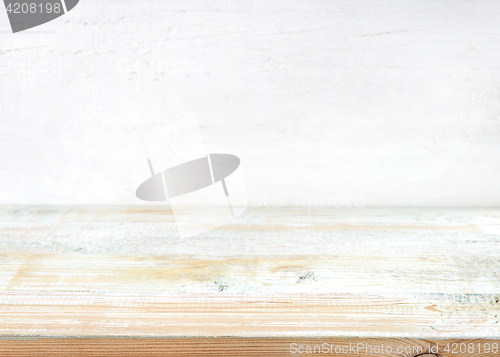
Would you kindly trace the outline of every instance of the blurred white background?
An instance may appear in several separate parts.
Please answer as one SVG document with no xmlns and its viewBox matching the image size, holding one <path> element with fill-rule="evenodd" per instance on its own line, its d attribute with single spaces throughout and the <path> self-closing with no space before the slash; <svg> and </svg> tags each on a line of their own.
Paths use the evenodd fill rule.
<svg viewBox="0 0 500 357">
<path fill-rule="evenodd" d="M 143 171 L 145 180 L 149 175 L 147 164 L 137 167 L 131 145 L 141 134 L 179 119 L 196 119 L 206 146 L 210 152 L 238 154 L 245 172 L 250 205 L 347 206 L 490 206 L 500 205 L 500 2 L 495 0 L 351 1 L 338 0 L 210 1 L 168 0 L 81 0 L 75 9 L 59 19 L 25 32 L 12 35 L 5 10 L 0 12 L 0 204 L 144 204 L 135 197 L 137 172 Z"/>
</svg>

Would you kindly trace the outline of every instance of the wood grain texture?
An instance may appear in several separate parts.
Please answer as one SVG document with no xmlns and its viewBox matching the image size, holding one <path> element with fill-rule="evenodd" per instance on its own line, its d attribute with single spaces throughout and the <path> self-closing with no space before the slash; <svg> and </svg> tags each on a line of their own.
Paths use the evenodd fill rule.
<svg viewBox="0 0 500 357">
<path fill-rule="evenodd" d="M 0 334 L 7 335 L 206 337 L 210 336 L 259 337 L 317 337 L 499 338 L 500 334 L 500 209 L 410 209 L 306 210 L 297 208 L 269 209 L 249 209 L 233 222 L 198 237 L 183 239 L 177 238 L 173 221 L 168 211 L 161 207 L 98 207 L 2 206 L 0 213 Z"/>
<path fill-rule="evenodd" d="M 5 10 L 0 10 L 0 163 L 0 204 L 139 204 L 134 194 L 138 184 L 133 181 L 134 173 L 150 174 L 143 154 L 135 165 L 135 151 L 127 146 L 143 133 L 182 118 L 195 118 L 208 151 L 238 154 L 247 173 L 250 205 L 333 206 L 470 206 L 499 206 L 500 142 L 500 2 L 496 0 L 429 0 L 411 1 L 389 0 L 204 0 L 82 0 L 69 14 L 33 30 L 12 35 Z M 166 153 L 180 149 L 163 142 Z"/>
<path fill-rule="evenodd" d="M 424 357 L 475 357 L 479 355 L 486 357 L 498 356 L 498 348 L 499 340 L 445 339 L 440 340 L 432 339 L 366 339 L 354 338 L 344 339 L 323 337 L 309 338 L 163 338 L 104 338 L 100 337 L 86 338 L 18 338 L 0 339 L 0 356 L 125 356 L 236 356 L 247 357 L 268 356 L 279 357 L 283 356 L 310 355 L 336 356 L 411 357 L 417 356 Z"/>
</svg>

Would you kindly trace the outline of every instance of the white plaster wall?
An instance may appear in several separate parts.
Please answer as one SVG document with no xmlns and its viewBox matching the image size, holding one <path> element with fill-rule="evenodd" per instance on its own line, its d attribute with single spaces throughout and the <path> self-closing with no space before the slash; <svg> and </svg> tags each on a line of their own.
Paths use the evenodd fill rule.
<svg viewBox="0 0 500 357">
<path fill-rule="evenodd" d="M 181 118 L 196 118 L 209 151 L 233 153 L 241 157 L 246 174 L 250 205 L 377 205 L 490 206 L 500 205 L 500 2 L 496 0 L 347 1 L 287 0 L 262 1 L 234 0 L 193 1 L 185 0 L 82 0 L 73 11 L 54 21 L 19 34 L 11 34 L 6 13 L 0 9 L 0 204 L 142 204 L 135 197 L 134 170 L 143 170 L 147 178 L 148 167 L 132 167 L 127 145 L 142 133 Z"/>
</svg>

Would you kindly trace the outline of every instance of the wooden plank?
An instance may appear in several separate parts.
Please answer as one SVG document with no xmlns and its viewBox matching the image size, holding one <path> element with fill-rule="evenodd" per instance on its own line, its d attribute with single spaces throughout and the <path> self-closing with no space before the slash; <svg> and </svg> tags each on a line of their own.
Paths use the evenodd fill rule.
<svg viewBox="0 0 500 357">
<path fill-rule="evenodd" d="M 0 122 L 1 202 L 47 202 L 136 204 L 134 175 L 149 175 L 146 158 L 127 144 L 140 139 L 140 134 L 180 118 L 197 118 L 207 149 L 239 155 L 246 173 L 250 203 L 264 205 L 499 205 L 500 137 L 498 127 L 500 84 L 500 2 L 496 0 L 443 0 L 411 1 L 389 0 L 212 0 L 208 1 L 164 0 L 118 0 L 82 1 L 69 15 L 21 35 L 12 35 L 5 12 L 0 10 L 0 107 L 3 113 Z M 167 140 L 157 145 L 167 152 L 181 149 Z"/>
<path fill-rule="evenodd" d="M 101 337 L 81 338 L 34 338 L 12 338 L 0 340 L 0 356 L 72 356 L 124 356 L 241 356 L 250 357 L 271 356 L 275 357 L 301 355 L 362 356 L 376 356 L 465 357 L 480 356 L 489 357 L 498 356 L 500 340 L 462 339 L 458 340 L 450 339 L 443 340 L 427 339 L 361 339 L 357 338 L 347 339 L 316 337 L 318 338 L 159 338 L 105 338 Z"/>
<path fill-rule="evenodd" d="M 1 298 L 1 313 L 0 332 L 5 335 L 59 335 L 68 336 L 91 335 L 158 336 L 302 336 L 401 337 L 405 336 L 434 337 L 464 336 L 475 337 L 497 337 L 499 332 L 498 317 L 498 296 L 477 296 L 417 295 L 413 294 L 390 296 L 369 295 L 355 296 L 345 294 L 324 296 L 270 296 L 202 294 L 185 294 L 181 296 L 167 296 L 152 293 L 142 294 L 131 292 L 114 293 L 86 292 L 66 292 L 62 285 L 58 294 L 40 291 L 24 292 L 3 292 Z"/>
<path fill-rule="evenodd" d="M 229 224 L 199 236 L 183 240 L 177 237 L 171 216 L 163 207 L 81 207 L 5 206 L 0 208 L 0 333 L 6 336 L 90 336 L 211 337 L 222 336 L 245 337 L 317 337 L 500 338 L 500 229 L 500 209 L 364 209 L 354 210 L 279 208 L 275 209 L 253 208 Z"/>
</svg>

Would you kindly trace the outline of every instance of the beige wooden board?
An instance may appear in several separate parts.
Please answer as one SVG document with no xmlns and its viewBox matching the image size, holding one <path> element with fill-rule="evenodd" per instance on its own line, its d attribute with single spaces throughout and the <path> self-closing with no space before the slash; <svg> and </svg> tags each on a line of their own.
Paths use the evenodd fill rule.
<svg viewBox="0 0 500 357">
<path fill-rule="evenodd" d="M 226 225 L 197 237 L 183 239 L 177 238 L 175 223 L 169 210 L 161 206 L 141 207 L 111 207 L 1 206 L 0 213 L 0 335 L 123 336 L 218 336 L 255 337 L 288 336 L 454 338 L 500 338 L 500 209 L 351 209 L 249 208 L 241 217 Z"/>
</svg>

